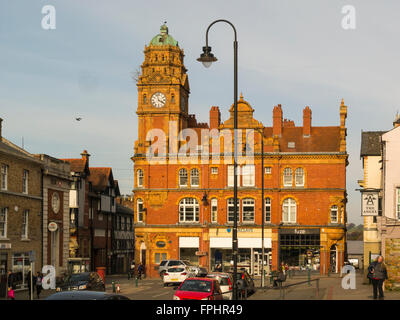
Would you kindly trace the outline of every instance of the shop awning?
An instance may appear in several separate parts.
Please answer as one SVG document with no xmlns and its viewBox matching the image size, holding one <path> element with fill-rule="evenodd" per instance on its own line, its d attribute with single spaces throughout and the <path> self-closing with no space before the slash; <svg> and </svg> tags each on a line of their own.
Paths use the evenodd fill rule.
<svg viewBox="0 0 400 320">
<path fill-rule="evenodd" d="M 199 237 L 179 237 L 179 248 L 199 248 Z"/>
<path fill-rule="evenodd" d="M 232 238 L 230 237 L 210 237 L 210 248 L 232 248 Z M 262 243 L 261 238 L 240 238 L 239 236 L 238 241 L 238 247 L 241 248 L 260 248 L 262 247 Z M 264 238 L 264 247 L 266 248 L 270 248 L 272 247 L 272 243 L 271 238 Z"/>
</svg>

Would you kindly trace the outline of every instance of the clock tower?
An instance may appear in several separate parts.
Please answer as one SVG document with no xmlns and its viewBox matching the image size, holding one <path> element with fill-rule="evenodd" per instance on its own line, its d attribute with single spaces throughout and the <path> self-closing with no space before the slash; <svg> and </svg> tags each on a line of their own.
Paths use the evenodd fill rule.
<svg viewBox="0 0 400 320">
<path fill-rule="evenodd" d="M 188 81 L 187 70 L 184 65 L 184 54 L 183 50 L 179 48 L 178 42 L 168 33 L 168 28 L 164 23 L 160 28 L 160 33 L 153 38 L 144 49 L 145 59 L 141 67 L 141 73 L 137 81 L 138 95 L 138 105 L 137 109 L 138 121 L 138 139 L 135 144 L 135 154 L 145 154 L 150 143 L 146 141 L 146 135 L 152 129 L 161 129 L 165 133 L 167 142 L 169 135 L 169 128 L 171 120 L 176 122 L 178 132 L 188 126 L 188 99 L 190 91 Z"/>
</svg>

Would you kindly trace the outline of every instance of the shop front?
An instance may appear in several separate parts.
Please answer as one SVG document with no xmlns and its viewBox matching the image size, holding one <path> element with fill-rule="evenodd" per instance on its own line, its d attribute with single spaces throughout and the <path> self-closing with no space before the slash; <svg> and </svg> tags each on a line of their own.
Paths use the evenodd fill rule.
<svg viewBox="0 0 400 320">
<path fill-rule="evenodd" d="M 309 270 L 318 272 L 320 271 L 321 259 L 320 229 L 315 228 L 311 229 L 286 228 L 279 230 L 279 264 L 283 263 L 283 264 L 287 265 L 290 270 L 295 270 L 302 271 Z"/>
<path fill-rule="evenodd" d="M 261 275 L 262 265 L 262 245 L 261 238 L 249 237 L 238 237 L 238 269 L 244 269 L 249 273 L 255 276 Z M 228 271 L 233 267 L 232 252 L 232 237 L 210 237 L 210 270 L 215 270 L 217 265 L 221 265 L 224 272 Z M 264 246 L 265 250 L 264 261 L 264 269 L 269 273 L 271 262 L 270 254 L 271 250 L 271 238 L 264 238 Z"/>
<path fill-rule="evenodd" d="M 191 262 L 192 264 L 197 265 L 199 264 L 199 256 L 195 253 L 199 251 L 199 237 L 179 237 L 179 259 L 182 260 L 186 260 Z"/>
</svg>

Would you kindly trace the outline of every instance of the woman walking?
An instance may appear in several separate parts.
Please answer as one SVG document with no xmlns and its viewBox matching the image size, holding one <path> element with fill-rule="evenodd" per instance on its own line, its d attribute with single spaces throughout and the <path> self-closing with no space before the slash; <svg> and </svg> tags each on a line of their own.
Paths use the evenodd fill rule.
<svg viewBox="0 0 400 320">
<path fill-rule="evenodd" d="M 373 298 L 374 300 L 378 299 L 378 290 L 379 292 L 379 299 L 382 300 L 384 299 L 383 287 L 384 281 L 388 279 L 386 266 L 385 265 L 383 261 L 383 256 L 377 256 L 379 257 L 375 260 L 377 261 L 372 262 L 368 268 L 368 278 L 370 278 L 372 282 L 373 286 Z"/>
</svg>

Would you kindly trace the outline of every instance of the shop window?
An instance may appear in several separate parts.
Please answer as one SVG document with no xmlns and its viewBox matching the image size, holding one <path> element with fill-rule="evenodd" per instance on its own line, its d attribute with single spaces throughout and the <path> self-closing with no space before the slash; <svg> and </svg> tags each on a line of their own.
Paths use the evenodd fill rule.
<svg viewBox="0 0 400 320">
<path fill-rule="evenodd" d="M 242 182 L 243 186 L 249 187 L 255 185 L 255 166 L 253 165 L 244 165 L 242 168 Z"/>
<path fill-rule="evenodd" d="M 290 168 L 285 168 L 283 172 L 283 183 L 284 187 L 291 187 L 293 182 L 293 176 L 292 169 Z"/>
<path fill-rule="evenodd" d="M 1 208 L 0 213 L 0 238 L 7 238 L 7 222 L 8 208 Z"/>
<path fill-rule="evenodd" d="M 140 170 L 137 170 L 137 186 L 139 187 L 143 187 L 144 174 L 142 169 L 138 169 Z"/>
<path fill-rule="evenodd" d="M 161 262 L 161 254 L 159 253 L 155 253 L 155 264 L 160 264 Z"/>
<path fill-rule="evenodd" d="M 199 170 L 195 168 L 193 170 L 192 168 L 190 173 L 191 183 L 191 187 L 198 187 L 199 185 Z"/>
<path fill-rule="evenodd" d="M 286 198 L 283 203 L 282 214 L 282 221 L 285 223 L 296 223 L 296 202 L 295 200 L 291 198 Z"/>
<path fill-rule="evenodd" d="M 22 239 L 28 239 L 29 221 L 29 210 L 24 210 L 23 215 L 22 229 L 21 236 Z"/>
<path fill-rule="evenodd" d="M 248 198 L 242 200 L 242 216 L 243 214 L 242 221 L 245 223 L 249 223 L 254 222 L 255 208 L 255 200 L 250 198 Z"/>
<path fill-rule="evenodd" d="M 302 168 L 297 168 L 295 171 L 295 183 L 296 187 L 303 187 L 304 185 L 304 169 Z"/>
<path fill-rule="evenodd" d="M 331 223 L 337 223 L 338 221 L 338 206 L 336 205 L 334 205 L 331 207 L 330 214 Z"/>
<path fill-rule="evenodd" d="M 137 220 L 138 222 L 142 222 L 144 221 L 143 218 L 143 201 L 142 199 L 138 199 L 137 202 Z"/>
<path fill-rule="evenodd" d="M 271 223 L 271 199 L 269 198 L 265 198 L 265 222 L 267 223 Z"/>
<path fill-rule="evenodd" d="M 179 172 L 179 186 L 182 187 L 187 187 L 188 179 L 188 174 L 186 169 L 180 169 Z"/>
<path fill-rule="evenodd" d="M 184 223 L 189 222 L 199 222 L 199 203 L 197 199 L 193 198 L 185 198 L 180 201 L 179 206 L 179 221 Z"/>
<path fill-rule="evenodd" d="M 8 165 L 2 164 L 1 167 L 1 184 L 0 186 L 2 190 L 7 190 L 8 186 Z"/>
<path fill-rule="evenodd" d="M 217 223 L 217 221 L 218 201 L 216 198 L 212 198 L 214 199 L 211 199 L 211 222 L 213 223 Z"/>
<path fill-rule="evenodd" d="M 228 212 L 228 218 L 227 216 L 228 223 L 233 223 L 234 221 L 234 198 L 230 198 L 229 200 L 228 198 L 227 204 Z M 237 201 L 237 221 L 239 221 L 240 213 L 239 202 L 239 198 Z"/>
</svg>

